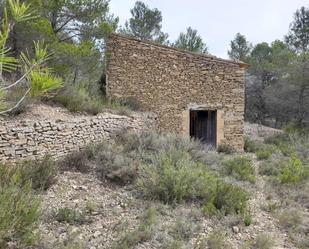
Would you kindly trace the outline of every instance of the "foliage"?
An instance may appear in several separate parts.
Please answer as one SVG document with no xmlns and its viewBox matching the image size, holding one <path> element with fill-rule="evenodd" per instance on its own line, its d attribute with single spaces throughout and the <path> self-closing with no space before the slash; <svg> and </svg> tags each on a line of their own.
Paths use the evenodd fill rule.
<svg viewBox="0 0 309 249">
<path fill-rule="evenodd" d="M 91 114 L 96 115 L 101 112 L 105 109 L 112 109 L 120 112 L 126 115 L 130 113 L 128 107 L 119 103 L 115 101 L 112 101 L 103 96 L 96 94 L 92 94 L 83 86 L 79 86 L 78 88 L 71 86 L 67 86 L 55 96 L 50 99 L 52 102 L 57 103 L 62 105 L 72 112 L 83 112 Z"/>
<path fill-rule="evenodd" d="M 55 219 L 59 222 L 63 222 L 71 224 L 82 224 L 86 222 L 87 221 L 85 216 L 84 214 L 73 209 L 67 208 L 59 208 L 55 213 Z"/>
<path fill-rule="evenodd" d="M 254 171 L 253 163 L 252 162 L 250 158 L 242 156 L 237 156 L 233 158 L 225 161 L 224 160 L 222 164 L 223 168 L 223 172 L 226 174 L 234 176 L 236 179 L 243 180 L 251 182 L 255 182 Z"/>
<path fill-rule="evenodd" d="M 138 227 L 134 230 L 128 231 L 124 231 L 119 241 L 113 245 L 112 249 L 127 249 L 132 248 L 138 244 L 142 242 L 144 242 L 150 240 L 153 235 L 153 232 L 154 226 L 157 222 L 157 214 L 156 210 L 152 207 L 149 207 L 140 218 L 140 223 Z"/>
<path fill-rule="evenodd" d="M 190 158 L 189 154 L 184 151 L 175 149 L 172 149 L 168 151 L 162 151 L 159 155 L 154 155 L 151 159 L 151 163 L 143 165 L 139 170 L 140 176 L 137 183 L 137 187 L 139 191 L 145 197 L 153 199 L 157 199 L 167 203 L 181 202 L 185 200 L 205 198 L 207 200 L 212 194 L 213 189 L 211 185 L 215 185 L 215 176 L 205 168 L 205 166 L 201 164 L 193 162 Z"/>
<path fill-rule="evenodd" d="M 255 239 L 252 245 L 252 249 L 270 249 L 274 248 L 275 244 L 273 240 L 269 235 L 265 234 L 259 234 Z"/>
<path fill-rule="evenodd" d="M 213 249 L 223 249 L 227 247 L 227 245 L 225 237 L 222 233 L 218 231 L 215 231 L 208 235 L 207 240 L 206 238 L 208 248 Z"/>
<path fill-rule="evenodd" d="M 137 177 L 137 162 L 135 159 L 124 153 L 122 155 L 120 147 L 115 149 L 111 146 L 106 146 L 105 150 L 98 151 L 97 155 L 95 156 L 96 170 L 101 179 L 108 179 L 113 182 L 120 184 L 126 184 L 134 182 Z M 118 154 L 117 152 L 118 149 Z"/>
<path fill-rule="evenodd" d="M 33 194 L 30 180 L 25 182 L 22 178 L 22 174 L 20 170 L 11 170 L 8 165 L 4 165 L 0 164 L 0 180 L 1 178 L 0 187 L 0 248 L 6 248 L 6 243 L 13 240 L 21 242 L 23 244 L 31 244 L 35 242 L 36 236 L 34 231 L 37 226 L 40 214 L 39 210 L 40 206 L 40 198 Z"/>
<path fill-rule="evenodd" d="M 0 72 L 1 84 L 3 84 L 3 72 L 13 72 L 21 65 L 23 66 L 22 76 L 13 83 L 4 86 L 0 88 L 1 93 L 5 90 L 5 93 L 13 87 L 24 82 L 23 79 L 26 78 L 29 82 L 25 85 L 29 87 L 24 94 L 13 107 L 4 110 L 2 113 L 10 112 L 19 106 L 27 96 L 29 92 L 34 96 L 40 96 L 45 94 L 49 91 L 61 87 L 62 82 L 61 79 L 52 76 L 48 69 L 44 64 L 49 56 L 46 47 L 44 47 L 42 42 L 34 42 L 34 56 L 31 58 L 28 53 L 21 53 L 21 63 L 16 58 L 9 55 L 11 48 L 7 48 L 7 43 L 12 30 L 14 29 L 15 24 L 27 22 L 37 17 L 34 14 L 30 4 L 22 3 L 18 0 L 9 0 L 4 7 L 3 12 L 4 14 L 2 22 L 2 29 L 0 32 L 0 42 L 1 46 L 0 51 Z M 1 107 L 4 103 L 0 103 Z"/>
<path fill-rule="evenodd" d="M 37 97 L 43 94 L 45 94 L 53 90 L 60 88 L 62 85 L 62 79 L 59 78 L 52 75 L 49 69 L 45 68 L 39 71 L 32 71 L 30 74 L 31 89 L 30 93 L 32 97 Z"/>
<path fill-rule="evenodd" d="M 266 148 L 261 149 L 256 152 L 257 159 L 260 160 L 264 160 L 270 158 L 271 154 L 272 156 L 273 151 L 269 148 L 265 147 Z"/>
<path fill-rule="evenodd" d="M 245 36 L 240 34 L 241 33 L 237 33 L 234 39 L 230 42 L 230 46 L 231 48 L 228 52 L 229 58 L 235 60 L 239 60 L 245 62 L 247 61 L 251 50 L 252 46 L 247 40 Z"/>
<path fill-rule="evenodd" d="M 280 173 L 284 165 L 282 160 L 275 158 L 269 158 L 269 159 L 263 162 L 259 165 L 259 174 L 269 176 L 278 176 Z"/>
<path fill-rule="evenodd" d="M 193 29 L 190 27 L 188 27 L 186 33 L 180 33 L 180 34 L 178 38 L 173 45 L 175 47 L 186 50 L 194 52 L 203 53 L 207 53 L 207 48 L 200 35 L 198 35 L 197 30 Z"/>
<path fill-rule="evenodd" d="M 95 146 L 90 145 L 85 148 L 67 155 L 60 163 L 62 171 L 63 170 L 67 170 L 76 171 L 84 173 L 88 173 L 91 169 L 91 161 L 94 160 L 95 155 L 96 151 L 96 147 L 99 147 L 99 145 Z"/>
<path fill-rule="evenodd" d="M 245 137 L 245 141 L 244 148 L 245 152 L 250 152 L 255 153 L 260 147 L 261 146 L 258 142 L 247 137 Z"/>
<path fill-rule="evenodd" d="M 296 50 L 303 52 L 309 50 L 309 9 L 305 8 L 306 7 L 302 7 L 294 13 L 294 22 L 291 23 L 289 33 L 286 37 L 286 41 Z"/>
<path fill-rule="evenodd" d="M 241 188 L 235 185 L 229 184 L 222 181 L 218 181 L 217 183 L 216 190 L 214 197 L 212 197 L 212 203 L 215 208 L 222 214 L 224 215 L 233 214 L 242 214 L 246 211 L 247 203 L 247 202 L 249 198 L 248 193 Z"/>
<path fill-rule="evenodd" d="M 289 31 L 284 41 L 276 40 L 270 44 L 263 42 L 255 45 L 248 57 L 247 61 L 250 65 L 246 79 L 246 119 L 256 122 L 277 127 L 281 127 L 290 122 L 295 122 L 298 127 L 305 127 L 308 116 L 308 110 L 309 104 L 307 96 L 308 94 L 308 75 L 307 71 L 308 65 L 308 49 L 309 24 L 308 20 L 309 12 L 308 8 L 302 7 L 295 12 L 293 23 L 292 21 Z"/>
<path fill-rule="evenodd" d="M 250 210 L 246 210 L 244 214 L 244 218 L 243 219 L 245 226 L 250 226 L 252 223 L 252 217 L 251 212 Z"/>
<path fill-rule="evenodd" d="M 24 161 L 20 163 L 17 167 L 21 174 L 21 178 L 23 182 L 28 182 L 28 181 L 32 183 L 31 185 L 34 190 L 46 190 L 55 183 L 55 179 L 57 172 L 57 165 L 55 161 L 48 157 L 44 157 L 42 160 Z"/>
<path fill-rule="evenodd" d="M 295 184 L 299 183 L 305 179 L 307 179 L 309 175 L 308 169 L 298 157 L 294 154 L 295 155 L 292 155 L 289 161 L 285 163 L 280 174 L 279 173 L 279 178 L 281 183 L 290 183 Z"/>
<path fill-rule="evenodd" d="M 125 24 L 125 28 L 120 30 L 121 32 L 140 39 L 145 40 L 151 40 L 160 43 L 165 43 L 167 39 L 168 35 L 161 31 L 162 25 L 162 16 L 161 12 L 157 9 L 151 9 L 144 3 L 140 1 L 136 1 L 134 7 L 130 11 L 132 17 Z"/>
</svg>

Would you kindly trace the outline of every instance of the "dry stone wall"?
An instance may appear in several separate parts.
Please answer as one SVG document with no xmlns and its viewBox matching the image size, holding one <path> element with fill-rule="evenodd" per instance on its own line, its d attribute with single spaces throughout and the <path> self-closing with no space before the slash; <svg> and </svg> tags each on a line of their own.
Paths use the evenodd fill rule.
<svg viewBox="0 0 309 249">
<path fill-rule="evenodd" d="M 125 116 L 116 115 L 108 113 L 104 113 L 96 116 L 72 116 L 72 118 L 64 120 L 56 120 L 48 119 L 36 121 L 28 118 L 12 120 L 8 119 L 0 120 L 0 161 L 14 161 L 22 159 L 34 159 L 49 155 L 55 158 L 59 158 L 88 144 L 97 142 L 101 140 L 110 138 L 111 134 L 118 130 L 126 128 L 133 130 L 140 130 L 153 128 L 153 116 L 146 114 L 135 114 L 129 117 Z"/>
<path fill-rule="evenodd" d="M 196 54 L 173 48 L 118 35 L 111 35 L 107 45 L 108 50 L 107 92 L 110 97 L 115 98 L 133 97 L 141 103 L 143 109 L 158 114 L 158 127 L 163 131 L 189 135 L 188 126 L 189 109 L 217 110 L 217 144 L 227 144 L 238 150 L 243 150 L 244 114 L 244 77 L 246 64 L 221 59 L 211 56 Z"/>
</svg>

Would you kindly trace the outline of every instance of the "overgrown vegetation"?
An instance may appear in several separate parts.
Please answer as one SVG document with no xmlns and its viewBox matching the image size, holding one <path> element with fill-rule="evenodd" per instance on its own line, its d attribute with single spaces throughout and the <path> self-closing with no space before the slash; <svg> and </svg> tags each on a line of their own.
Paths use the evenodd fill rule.
<svg viewBox="0 0 309 249">
<path fill-rule="evenodd" d="M 71 224 L 82 224 L 86 222 L 87 221 L 85 216 L 83 213 L 79 212 L 74 209 L 66 208 L 59 208 L 55 213 L 54 215 L 56 220 L 59 222 L 63 222 Z"/>
<path fill-rule="evenodd" d="M 253 164 L 251 159 L 247 157 L 241 156 L 237 156 L 232 159 L 227 160 L 222 162 L 224 173 L 232 176 L 236 178 L 237 179 L 247 181 L 254 183 L 255 181 L 255 174 Z"/>
<path fill-rule="evenodd" d="M 157 212 L 155 208 L 151 207 L 150 207 L 141 215 L 140 219 L 140 223 L 136 229 L 132 230 L 124 230 L 121 236 L 120 235 L 120 240 L 114 244 L 112 248 L 115 249 L 127 249 L 135 247 L 137 244 L 150 240 L 153 235 L 154 224 L 155 225 L 157 221 Z"/>
<path fill-rule="evenodd" d="M 174 204 L 183 202 L 198 201 L 203 207 L 205 214 L 216 214 L 220 213 L 226 215 L 235 213 L 239 214 L 244 212 L 246 208 L 246 203 L 249 196 L 243 189 L 230 183 L 226 183 L 219 175 L 215 169 L 219 159 L 203 145 L 198 142 L 189 139 L 167 134 L 163 135 L 151 132 L 145 132 L 141 134 L 123 131 L 115 134 L 115 143 L 102 143 L 98 145 L 87 148 L 78 153 L 75 153 L 67 157 L 64 162 L 70 161 L 65 166 L 71 165 L 73 170 L 79 169 L 82 171 L 88 171 L 92 166 L 99 177 L 121 185 L 128 184 L 134 184 L 137 195 L 143 198 L 162 201 L 163 203 Z M 251 162 L 245 161 L 250 165 L 247 167 L 252 167 Z M 238 165 L 239 168 L 246 167 L 243 165 Z"/>
<path fill-rule="evenodd" d="M 279 224 L 284 231 L 287 231 L 294 244 L 299 248 L 308 248 L 309 242 L 306 236 L 306 230 L 308 229 L 306 215 L 303 214 L 303 209 L 299 207 L 307 206 L 308 200 L 308 183 L 309 161 L 308 152 L 309 148 L 308 143 L 308 135 L 304 132 L 289 128 L 288 133 L 279 134 L 266 139 L 266 143 L 276 147 L 278 152 L 273 155 L 268 159 L 260 164 L 259 169 L 260 174 L 267 176 L 267 188 L 271 189 L 272 195 L 267 208 L 274 215 L 279 218 Z"/>
<path fill-rule="evenodd" d="M 40 205 L 41 201 L 39 197 L 34 194 L 32 188 L 32 183 L 30 179 L 25 179 L 23 170 L 20 168 L 11 168 L 6 165 L 0 164 L 0 248 L 7 248 L 7 242 L 16 241 L 22 245 L 27 245 L 32 244 L 36 241 L 37 237 L 35 232 L 40 214 Z"/>
</svg>

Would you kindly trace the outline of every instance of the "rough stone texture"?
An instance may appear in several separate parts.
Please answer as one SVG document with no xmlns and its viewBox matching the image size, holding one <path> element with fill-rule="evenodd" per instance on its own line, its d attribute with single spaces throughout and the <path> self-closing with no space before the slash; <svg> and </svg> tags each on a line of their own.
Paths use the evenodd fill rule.
<svg viewBox="0 0 309 249">
<path fill-rule="evenodd" d="M 97 142 L 104 138 L 108 139 L 113 132 L 125 128 L 136 130 L 147 129 L 153 127 L 153 116 L 149 114 L 135 114 L 129 117 L 107 113 L 103 113 L 96 116 L 73 116 L 69 119 L 51 119 L 39 120 L 26 118 L 18 119 L 4 119 L 0 120 L 0 161 L 13 161 L 21 159 L 34 159 L 49 155 L 55 158 L 61 157 L 90 143 Z"/>
<path fill-rule="evenodd" d="M 143 109 L 158 114 L 158 126 L 161 131 L 189 135 L 188 123 L 189 109 L 217 110 L 218 115 L 217 144 L 227 144 L 239 151 L 243 150 L 244 116 L 244 76 L 246 64 L 222 59 L 211 56 L 192 53 L 173 48 L 122 36 L 113 34 L 107 43 L 108 51 L 107 92 L 111 98 L 124 98 L 133 97 L 139 101 Z"/>
</svg>

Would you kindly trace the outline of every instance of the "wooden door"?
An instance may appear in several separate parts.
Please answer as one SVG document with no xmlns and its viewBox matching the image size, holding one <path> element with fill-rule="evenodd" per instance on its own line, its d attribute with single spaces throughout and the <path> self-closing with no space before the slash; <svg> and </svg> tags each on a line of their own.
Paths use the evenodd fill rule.
<svg viewBox="0 0 309 249">
<path fill-rule="evenodd" d="M 190 136 L 194 138 L 198 139 L 202 142 L 214 147 L 216 147 L 216 129 L 217 131 L 216 122 L 216 111 L 210 110 L 191 110 L 190 113 Z"/>
</svg>

